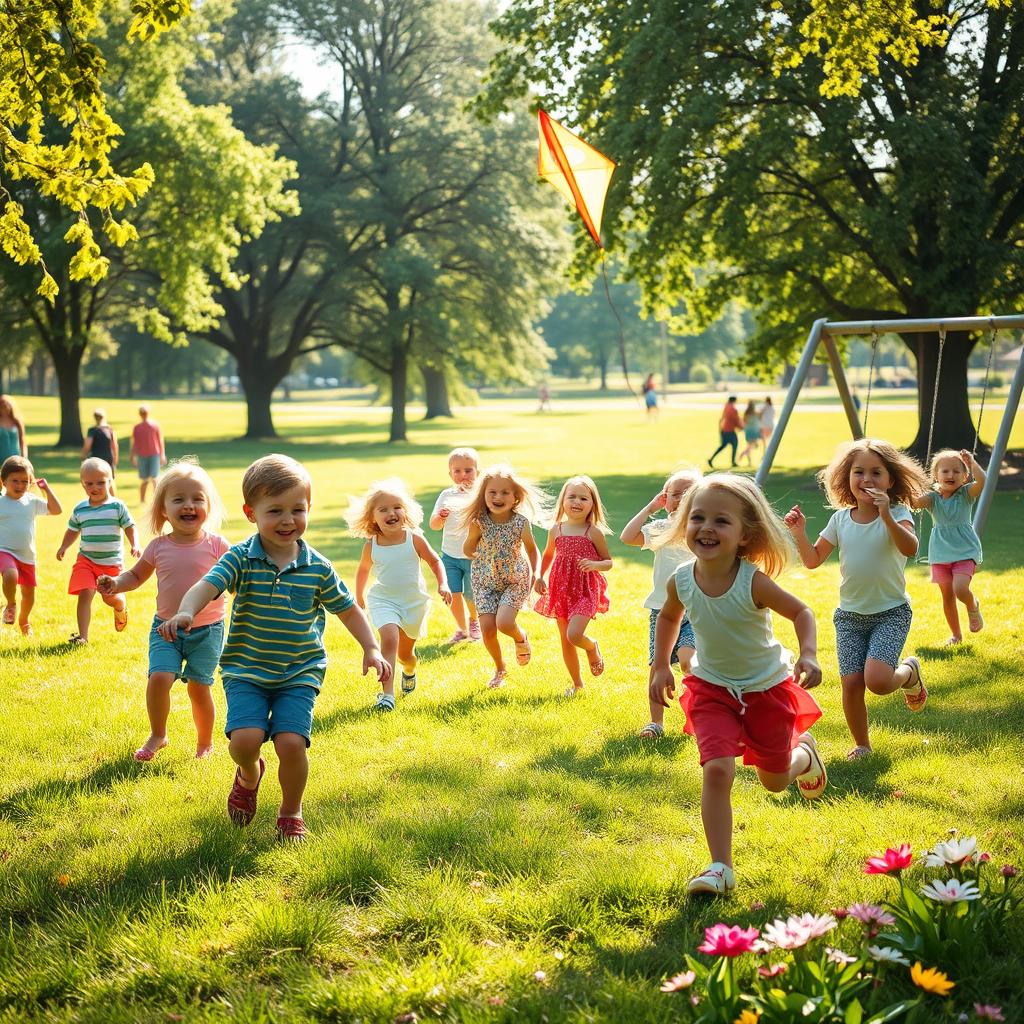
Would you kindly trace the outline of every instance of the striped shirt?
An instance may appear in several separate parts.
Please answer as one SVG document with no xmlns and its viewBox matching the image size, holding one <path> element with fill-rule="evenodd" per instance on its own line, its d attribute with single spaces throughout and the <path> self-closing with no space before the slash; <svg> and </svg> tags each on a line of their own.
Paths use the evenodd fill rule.
<svg viewBox="0 0 1024 1024">
<path fill-rule="evenodd" d="M 127 506 L 119 499 L 111 497 L 99 505 L 93 505 L 87 500 L 76 505 L 68 521 L 68 528 L 80 533 L 80 555 L 99 565 L 120 566 L 123 560 L 121 531 L 135 525 Z"/>
<path fill-rule="evenodd" d="M 223 677 L 243 679 L 266 686 L 307 685 L 319 691 L 327 663 L 323 637 L 327 611 L 338 615 L 353 605 L 353 599 L 327 559 L 300 539 L 297 559 L 281 570 L 266 554 L 258 534 L 230 548 L 203 578 L 221 593 L 226 590 L 235 594 L 227 640 L 220 662 Z"/>
</svg>

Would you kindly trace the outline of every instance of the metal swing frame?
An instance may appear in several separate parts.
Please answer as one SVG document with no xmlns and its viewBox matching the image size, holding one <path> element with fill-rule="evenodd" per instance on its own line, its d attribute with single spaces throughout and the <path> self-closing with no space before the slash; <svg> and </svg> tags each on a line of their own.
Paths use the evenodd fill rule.
<svg viewBox="0 0 1024 1024">
<path fill-rule="evenodd" d="M 854 439 L 865 437 L 858 411 L 855 407 L 835 339 L 847 335 L 879 335 L 885 333 L 906 333 L 1024 329 L 1024 313 L 989 317 L 962 317 L 898 320 L 829 322 L 826 317 L 816 320 L 812 326 L 786 395 L 778 420 L 755 478 L 759 486 L 764 486 L 779 448 L 784 433 L 819 347 L 824 344 L 831 371 Z M 1013 425 L 1024 388 L 1024 354 L 1016 367 L 987 469 L 985 485 L 978 500 L 973 523 L 978 536 L 982 535 Z"/>
</svg>

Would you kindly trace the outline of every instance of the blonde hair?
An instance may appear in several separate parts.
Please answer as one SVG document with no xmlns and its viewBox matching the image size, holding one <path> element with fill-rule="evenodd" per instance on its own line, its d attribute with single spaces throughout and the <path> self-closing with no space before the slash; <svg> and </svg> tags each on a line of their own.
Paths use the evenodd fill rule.
<svg viewBox="0 0 1024 1024">
<path fill-rule="evenodd" d="M 102 424 L 102 420 L 106 419 L 106 414 L 104 408 L 95 408 L 92 414 L 97 424 L 98 425 Z"/>
<path fill-rule="evenodd" d="M 16 472 L 23 472 L 27 473 L 31 482 L 34 478 L 34 469 L 31 462 L 26 458 L 19 455 L 12 455 L 7 458 L 0 467 L 0 482 L 5 482 L 9 476 Z"/>
<path fill-rule="evenodd" d="M 589 491 L 593 503 L 593 507 L 587 517 L 588 525 L 593 526 L 603 533 L 610 533 L 611 531 L 606 519 L 604 508 L 595 482 L 588 475 L 578 475 L 568 479 L 563 485 L 558 496 L 553 519 L 556 524 L 568 518 L 565 508 L 565 497 L 569 488 L 573 486 L 583 486 Z"/>
<path fill-rule="evenodd" d="M 918 461 L 889 442 L 875 438 L 863 438 L 841 444 L 829 465 L 817 473 L 816 479 L 825 492 L 829 508 L 854 508 L 858 503 L 850 487 L 849 479 L 852 466 L 858 455 L 870 452 L 881 460 L 893 482 L 887 492 L 893 504 L 908 504 L 914 498 L 929 489 L 929 482 L 923 468 Z"/>
<path fill-rule="evenodd" d="M 666 491 L 674 483 L 681 480 L 688 481 L 687 491 L 695 485 L 703 480 L 703 474 L 699 468 L 687 464 L 672 472 L 666 479 L 661 490 Z"/>
<path fill-rule="evenodd" d="M 740 505 L 740 521 L 747 538 L 739 550 L 740 557 L 755 564 L 768 576 L 776 577 L 785 569 L 794 554 L 793 543 L 784 522 L 771 506 L 763 492 L 751 478 L 731 473 L 719 473 L 702 480 L 689 489 L 677 513 L 668 519 L 672 526 L 660 535 L 652 538 L 651 547 L 655 549 L 670 545 L 684 546 L 687 525 L 693 504 L 698 496 L 708 491 L 717 490 L 733 496 Z"/>
<path fill-rule="evenodd" d="M 937 483 L 937 471 L 939 463 L 945 459 L 953 459 L 962 467 L 968 479 L 971 479 L 972 473 L 970 467 L 966 464 L 961 456 L 959 451 L 952 449 L 943 449 L 934 454 L 929 465 L 929 475 L 933 485 Z"/>
<path fill-rule="evenodd" d="M 245 504 L 251 508 L 256 500 L 265 496 L 275 496 L 293 487 L 301 486 L 305 488 L 307 501 L 311 501 L 311 479 L 306 469 L 294 459 L 282 454 L 270 454 L 254 461 L 246 470 L 242 483 L 243 500 Z"/>
<path fill-rule="evenodd" d="M 150 510 L 148 516 L 148 522 L 151 533 L 155 536 L 161 535 L 164 527 L 168 521 L 164 507 L 167 491 L 171 485 L 184 480 L 194 480 L 206 494 L 209 511 L 203 528 L 218 531 L 227 517 L 224 505 L 214 484 L 208 473 L 200 466 L 195 456 L 186 456 L 172 462 L 157 478 Z"/>
<path fill-rule="evenodd" d="M 404 481 L 396 477 L 374 482 L 362 497 L 351 498 L 345 517 L 350 531 L 357 536 L 367 539 L 380 535 L 381 532 L 374 518 L 374 509 L 384 495 L 398 498 L 404 510 L 405 526 L 414 530 L 418 529 L 424 518 L 423 509 L 409 491 Z"/>
<path fill-rule="evenodd" d="M 487 510 L 485 495 L 488 484 L 495 479 L 507 479 L 512 484 L 516 499 L 514 509 L 536 525 L 545 526 L 551 522 L 551 497 L 538 486 L 521 475 L 508 463 L 500 463 L 488 467 L 479 474 L 464 506 L 457 514 L 457 528 L 464 529 L 479 521 Z"/>
<path fill-rule="evenodd" d="M 80 469 L 80 477 L 87 472 L 98 471 L 103 473 L 107 479 L 113 481 L 112 467 L 104 460 L 97 457 L 89 457 L 81 462 Z"/>
<path fill-rule="evenodd" d="M 454 459 L 461 458 L 471 460 L 478 469 L 480 461 L 478 452 L 473 447 L 456 447 L 448 454 L 448 461 L 449 467 Z"/>
</svg>

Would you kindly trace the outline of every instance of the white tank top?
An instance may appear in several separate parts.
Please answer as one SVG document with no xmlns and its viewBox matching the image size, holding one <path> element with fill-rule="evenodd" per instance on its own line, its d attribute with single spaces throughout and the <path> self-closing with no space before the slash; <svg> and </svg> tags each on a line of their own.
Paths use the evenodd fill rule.
<svg viewBox="0 0 1024 1024">
<path fill-rule="evenodd" d="M 378 544 L 376 536 L 371 539 L 371 551 L 373 570 L 376 578 L 375 589 L 378 595 L 393 597 L 405 602 L 413 598 L 418 593 L 429 597 L 420 568 L 420 560 L 414 546 L 412 530 L 406 529 L 404 543 L 382 546 Z"/>
<path fill-rule="evenodd" d="M 698 586 L 694 577 L 694 563 L 685 564 L 676 571 L 674 578 L 677 593 L 687 612 L 695 633 L 697 652 L 691 662 L 692 672 L 699 678 L 726 688 L 742 702 L 742 693 L 768 690 L 792 675 L 792 654 L 774 637 L 770 610 L 758 608 L 753 601 L 751 587 L 757 568 L 753 563 L 741 559 L 736 577 L 728 592 L 718 597 L 709 597 Z"/>
</svg>

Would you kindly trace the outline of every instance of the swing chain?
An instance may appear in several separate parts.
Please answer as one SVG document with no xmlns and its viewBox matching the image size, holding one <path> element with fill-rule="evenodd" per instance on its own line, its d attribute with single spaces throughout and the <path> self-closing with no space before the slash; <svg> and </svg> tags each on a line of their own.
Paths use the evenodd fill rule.
<svg viewBox="0 0 1024 1024">
<path fill-rule="evenodd" d="M 879 338 L 878 331 L 872 327 L 871 336 L 871 357 L 870 361 L 868 383 L 864 408 L 864 414 L 862 426 L 864 437 L 868 436 L 867 432 L 868 420 L 870 409 L 871 395 Z"/>
<path fill-rule="evenodd" d="M 935 379 L 933 390 L 933 397 L 926 458 L 925 463 L 926 468 L 930 464 L 936 416 L 943 353 L 946 340 L 946 327 L 940 324 L 939 331 L 939 346 Z"/>
<path fill-rule="evenodd" d="M 983 386 L 974 442 L 972 449 L 972 456 L 976 456 L 978 447 L 982 422 L 994 353 L 997 333 L 994 322 L 990 317 L 989 326 L 989 352 Z"/>
</svg>

